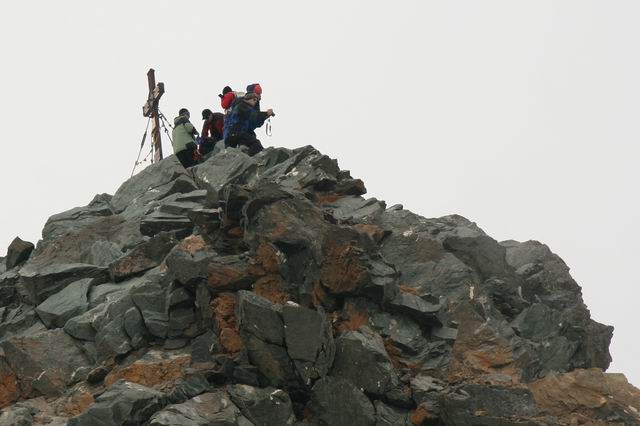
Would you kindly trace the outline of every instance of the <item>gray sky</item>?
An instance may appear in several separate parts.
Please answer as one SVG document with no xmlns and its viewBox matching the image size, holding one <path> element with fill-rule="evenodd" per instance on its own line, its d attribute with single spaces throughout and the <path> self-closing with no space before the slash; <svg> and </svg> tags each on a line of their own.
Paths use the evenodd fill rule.
<svg viewBox="0 0 640 426">
<path fill-rule="evenodd" d="M 624 372 L 632 383 L 640 385 L 639 351 L 636 333 L 640 280 L 633 266 L 638 259 L 640 204 L 637 197 L 640 96 L 640 58 L 638 52 L 640 3 L 632 1 L 402 1 L 244 2 L 181 1 L 1 1 L 0 5 L 0 126 L 2 130 L 0 236 L 0 257 L 16 234 L 35 243 L 48 216 L 89 202 L 96 193 L 112 193 L 130 174 L 146 123 L 140 110 L 147 97 L 146 71 L 152 66 L 167 89 L 159 108 L 171 120 L 182 106 L 190 109 L 197 127 L 202 108 L 220 109 L 217 95 L 226 83 L 238 89 L 257 81 L 264 87 L 262 106 L 274 108 L 273 137 L 262 137 L 263 144 L 293 148 L 310 143 L 364 180 L 370 195 L 430 218 L 455 213 L 474 221 L 495 239 L 537 240 L 549 245 L 571 268 L 595 320 L 615 326 L 612 372 Z M 171 154 L 171 145 L 164 139 L 164 151 Z"/>
</svg>

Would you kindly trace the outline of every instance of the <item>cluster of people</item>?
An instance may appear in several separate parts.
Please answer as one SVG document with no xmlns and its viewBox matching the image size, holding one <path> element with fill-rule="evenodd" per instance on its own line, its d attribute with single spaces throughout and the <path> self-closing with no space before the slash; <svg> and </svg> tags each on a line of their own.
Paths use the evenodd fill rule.
<svg viewBox="0 0 640 426">
<path fill-rule="evenodd" d="M 200 134 L 190 120 L 190 112 L 185 108 L 180 109 L 178 115 L 174 120 L 174 128 L 172 134 L 172 144 L 174 153 L 184 167 L 190 167 L 198 163 L 214 149 L 216 144 L 224 142 L 224 147 L 244 147 L 248 155 L 253 156 L 264 149 L 254 130 L 263 125 L 268 118 L 275 115 L 272 109 L 260 111 L 260 103 L 262 92 L 262 87 L 258 83 L 248 85 L 245 93 L 233 91 L 229 86 L 225 87 L 220 95 L 221 106 L 226 113 L 213 112 L 209 109 L 203 109 L 202 114 L 203 126 Z"/>
</svg>

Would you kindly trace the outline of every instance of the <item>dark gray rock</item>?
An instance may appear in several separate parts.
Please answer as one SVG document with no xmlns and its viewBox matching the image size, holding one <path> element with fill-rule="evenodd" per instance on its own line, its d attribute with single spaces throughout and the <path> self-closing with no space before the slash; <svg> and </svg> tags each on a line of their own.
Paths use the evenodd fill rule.
<svg viewBox="0 0 640 426">
<path fill-rule="evenodd" d="M 374 407 L 365 394 L 361 391 L 350 381 L 340 378 L 327 377 L 317 381 L 314 385 L 311 392 L 311 403 L 310 407 L 312 414 L 312 421 L 318 424 L 328 426 L 372 426 L 376 423 L 375 411 Z"/>
<path fill-rule="evenodd" d="M 430 303 L 418 296 L 410 293 L 403 292 L 399 292 L 395 298 L 388 302 L 388 308 L 391 310 L 410 317 L 420 324 L 423 325 L 441 325 L 437 315 L 441 308 L 441 304 L 436 304 Z"/>
<path fill-rule="evenodd" d="M 10 426 L 30 426 L 34 424 L 34 419 L 32 415 L 30 410 L 26 407 L 13 406 L 9 408 L 4 409 L 0 416 L 0 424 Z"/>
<path fill-rule="evenodd" d="M 193 227 L 193 224 L 187 216 L 172 214 L 161 211 L 156 211 L 143 217 L 140 224 L 140 230 L 143 236 L 153 236 L 161 232 L 179 231 L 183 230 L 188 234 L 190 234 Z"/>
<path fill-rule="evenodd" d="M 379 311 L 370 316 L 370 325 L 384 337 L 389 339 L 395 347 L 409 354 L 419 354 L 425 347 L 427 342 L 419 325 L 409 318 L 399 315 Z"/>
<path fill-rule="evenodd" d="M 286 425 L 293 425 L 295 418 L 292 407 L 292 403 L 287 393 L 282 390 L 269 387 L 261 389 L 246 385 L 240 384 L 228 386 L 227 390 L 231 399 L 237 407 L 239 407 L 243 415 L 252 422 L 255 426 Z"/>
<path fill-rule="evenodd" d="M 138 384 L 120 380 L 113 385 L 102 394 L 96 398 L 95 403 L 88 408 L 84 413 L 70 419 L 68 425 L 73 426 L 120 425 L 142 424 L 166 404 L 166 398 L 163 393 Z"/>
<path fill-rule="evenodd" d="M 19 272 L 21 282 L 25 289 L 30 303 L 36 305 L 41 303 L 49 297 L 61 290 L 71 283 L 87 278 L 95 278 L 95 283 L 104 282 L 108 280 L 108 274 L 106 269 L 94 265 L 84 264 L 55 264 L 41 268 L 36 267 L 33 263 L 26 263 Z"/>
<path fill-rule="evenodd" d="M 311 381 L 326 375 L 333 362 L 335 354 L 335 347 L 331 327 L 323 311 L 306 308 L 289 302 L 281 308 L 284 322 L 285 341 L 288 353 L 295 364 L 299 375 L 303 382 L 309 385 Z"/>
<path fill-rule="evenodd" d="M 171 391 L 167 396 L 168 401 L 174 404 L 182 403 L 196 396 L 208 391 L 211 387 L 207 379 L 202 374 L 194 374 L 178 380 Z"/>
<path fill-rule="evenodd" d="M 7 255 L 5 261 L 6 269 L 12 269 L 17 266 L 27 261 L 35 247 L 31 242 L 24 241 L 18 237 L 16 237 L 9 246 L 7 250 Z"/>
<path fill-rule="evenodd" d="M 76 232 L 80 229 L 84 228 L 107 216 L 112 216 L 114 213 L 110 205 L 111 196 L 108 194 L 97 194 L 87 206 L 77 207 L 52 216 L 47 221 L 42 232 L 42 236 L 44 240 L 54 239 L 70 232 Z"/>
<path fill-rule="evenodd" d="M 60 395 L 65 391 L 65 387 L 72 383 L 73 372 L 80 367 L 89 366 L 90 362 L 82 350 L 75 344 L 74 340 L 59 329 L 40 332 L 23 337 L 13 337 L 1 342 L 0 346 L 4 352 L 5 359 L 18 378 L 21 394 L 25 398 L 41 395 L 49 396 Z"/>
<path fill-rule="evenodd" d="M 5 257 L 0 257 L 0 275 L 4 274 L 6 271 L 7 270 Z"/>
<path fill-rule="evenodd" d="M 425 408 L 431 419 L 439 418 L 441 412 L 440 403 L 441 398 L 446 388 L 446 384 L 430 376 L 422 375 L 418 375 L 410 380 L 410 385 L 412 392 L 412 397 L 416 405 L 420 405 Z"/>
<path fill-rule="evenodd" d="M 36 308 L 36 311 L 42 321 L 48 328 L 63 327 L 69 319 L 82 314 L 88 310 L 88 293 L 93 281 L 90 277 L 71 283 L 59 292 L 53 295 L 48 298 Z"/>
<path fill-rule="evenodd" d="M 143 317 L 146 328 L 152 335 L 162 339 L 167 337 L 169 322 L 169 311 L 167 290 L 169 286 L 169 282 L 159 275 L 132 289 L 130 293 L 133 301 L 140 311 Z"/>
<path fill-rule="evenodd" d="M 382 401 L 376 400 L 374 402 L 376 417 L 376 426 L 412 426 L 412 422 L 410 420 L 409 412 L 384 404 Z"/>
<path fill-rule="evenodd" d="M 109 266 L 109 273 L 112 280 L 116 282 L 121 281 L 129 277 L 142 273 L 158 266 L 171 250 L 178 242 L 174 235 L 170 233 L 161 232 L 161 233 L 153 237 L 146 242 L 141 244 L 111 264 Z"/>
<path fill-rule="evenodd" d="M 209 190 L 213 192 L 218 193 L 222 187 L 228 184 L 245 184 L 251 181 L 255 174 L 257 169 L 257 161 L 236 149 L 226 149 L 225 151 L 212 157 L 203 163 L 193 168 L 192 170 L 195 180 L 200 188 Z"/>
<path fill-rule="evenodd" d="M 357 331 L 348 331 L 339 336 L 336 340 L 336 352 L 334 364 L 330 374 L 334 377 L 340 377 L 348 380 L 358 387 L 371 394 L 381 396 L 395 388 L 399 385 L 399 379 L 396 372 L 386 351 L 381 337 L 364 325 Z"/>
<path fill-rule="evenodd" d="M 247 334 L 243 339 L 248 353 L 249 362 L 258 368 L 260 385 L 265 386 L 284 387 L 297 382 L 296 370 L 285 348 L 281 346 L 268 343 L 258 338 L 251 334 Z"/>
<path fill-rule="evenodd" d="M 363 197 L 350 195 L 341 197 L 336 200 L 329 203 L 323 204 L 323 209 L 327 211 L 336 219 L 341 222 L 364 222 L 378 215 L 384 211 L 386 206 L 384 201 L 380 201 L 375 198 L 364 199 Z"/>
<path fill-rule="evenodd" d="M 149 335 L 149 334 L 144 324 L 143 318 L 137 307 L 133 306 L 126 311 L 124 315 L 124 328 L 131 341 L 131 346 L 135 349 L 142 347 L 145 343 Z"/>
<path fill-rule="evenodd" d="M 236 405 L 232 403 L 227 393 L 221 390 L 202 394 L 181 404 L 170 405 L 154 414 L 149 421 L 149 426 L 203 426 L 207 425 L 226 426 L 250 426 L 254 424 L 244 417 Z"/>
<path fill-rule="evenodd" d="M 210 330 L 205 333 L 193 339 L 191 343 L 191 360 L 192 364 L 209 364 L 215 362 L 214 354 L 221 352 L 221 347 L 218 339 L 216 335 L 213 331 Z"/>
<path fill-rule="evenodd" d="M 181 177 L 188 177 L 188 173 L 175 156 L 169 156 L 163 160 L 144 169 L 140 172 L 123 183 L 116 192 L 111 200 L 111 204 L 115 212 L 120 213 L 142 198 L 147 201 L 164 198 L 161 194 L 161 188 Z"/>
<path fill-rule="evenodd" d="M 284 345 L 284 333 L 283 322 L 278 307 L 268 300 L 252 292 L 241 290 L 238 294 L 237 313 L 238 325 L 241 332 L 250 334 L 266 342 L 282 346 Z"/>
<path fill-rule="evenodd" d="M 544 425 L 549 424 L 542 419 L 536 420 L 540 413 L 530 391 L 525 388 L 510 388 L 498 386 L 491 386 L 468 384 L 462 386 L 455 391 L 445 394 L 442 400 L 442 418 L 446 424 L 457 425 L 486 425 L 490 426 L 513 425 Z"/>
<path fill-rule="evenodd" d="M 470 286 L 479 286 L 480 279 L 477 273 L 470 267 L 444 248 L 439 238 L 439 234 L 451 229 L 451 225 L 436 219 L 426 219 L 406 210 L 390 210 L 376 217 L 374 223 L 386 230 L 392 232 L 381 243 L 381 252 L 385 259 L 394 264 L 401 274 L 402 284 L 417 289 L 419 294 L 432 294 L 437 297 L 445 296 L 451 300 L 468 298 Z"/>
<path fill-rule="evenodd" d="M 168 271 L 168 275 L 173 279 L 178 281 L 184 285 L 192 285 L 197 282 L 206 281 L 208 276 L 208 266 L 215 258 L 219 257 L 217 252 L 207 245 L 195 245 L 201 242 L 193 238 L 195 248 L 190 244 L 186 242 L 189 238 L 173 248 L 166 258 L 166 263 Z"/>
<path fill-rule="evenodd" d="M 44 329 L 44 325 L 40 321 L 38 316 L 33 308 L 27 305 L 21 305 L 14 307 L 4 307 L 0 308 L 0 341 L 15 335 L 20 335 L 39 325 Z"/>
<path fill-rule="evenodd" d="M 121 249 L 122 248 L 113 242 L 103 240 L 99 240 L 94 242 L 90 249 L 90 253 L 88 263 L 98 266 L 106 267 L 124 254 Z"/>
<path fill-rule="evenodd" d="M 95 341 L 96 330 L 92 325 L 96 318 L 102 315 L 104 315 L 107 308 L 107 303 L 103 303 L 85 312 L 84 314 L 73 317 L 66 322 L 64 326 L 64 331 L 68 334 L 76 339 L 88 341 Z"/>
</svg>

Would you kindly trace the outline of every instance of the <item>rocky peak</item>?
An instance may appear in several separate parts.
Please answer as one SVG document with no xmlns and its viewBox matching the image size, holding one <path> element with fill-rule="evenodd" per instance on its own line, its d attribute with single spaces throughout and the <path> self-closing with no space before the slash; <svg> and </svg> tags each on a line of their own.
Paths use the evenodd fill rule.
<svg viewBox="0 0 640 426">
<path fill-rule="evenodd" d="M 495 241 L 474 223 L 458 215 L 430 219 L 368 197 L 363 182 L 338 167 L 338 163 L 310 146 L 297 149 L 269 148 L 251 158 L 237 149 L 225 149 L 194 168 L 184 169 L 173 155 L 125 181 L 114 195 L 99 194 L 87 205 L 54 215 L 46 223 L 37 247 L 16 238 L 0 267 L 0 424 L 47 424 L 252 425 L 459 425 L 640 424 L 640 393 L 620 375 L 604 373 L 611 360 L 608 348 L 614 329 L 592 320 L 566 264 L 540 242 Z"/>
</svg>

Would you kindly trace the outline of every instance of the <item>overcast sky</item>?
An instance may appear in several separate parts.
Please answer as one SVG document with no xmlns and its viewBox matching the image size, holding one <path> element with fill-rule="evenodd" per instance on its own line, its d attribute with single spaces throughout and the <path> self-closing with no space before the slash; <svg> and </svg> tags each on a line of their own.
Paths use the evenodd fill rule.
<svg viewBox="0 0 640 426">
<path fill-rule="evenodd" d="M 89 202 L 96 193 L 113 193 L 132 171 L 146 122 L 140 110 L 147 97 L 146 71 L 152 66 L 167 89 L 159 108 L 171 121 L 181 107 L 189 108 L 198 128 L 202 108 L 220 109 L 217 95 L 226 84 L 238 89 L 258 81 L 264 88 L 262 106 L 274 108 L 273 138 L 259 134 L 264 144 L 296 148 L 310 143 L 364 180 L 370 195 L 430 218 L 455 213 L 474 221 L 495 239 L 538 240 L 550 246 L 570 266 L 595 320 L 615 326 L 611 372 L 624 372 L 631 382 L 640 386 L 638 331 L 640 282 L 635 266 L 640 254 L 638 182 L 640 94 L 640 2 L 628 1 L 371 1 L 140 1 L 53 1 L 3 0 L 0 5 L 0 127 L 2 135 L 0 233 L 0 257 L 15 235 L 35 243 L 48 216 Z M 162 143 L 166 155 L 173 151 L 166 137 Z"/>
</svg>

